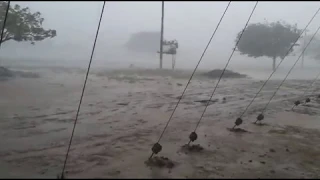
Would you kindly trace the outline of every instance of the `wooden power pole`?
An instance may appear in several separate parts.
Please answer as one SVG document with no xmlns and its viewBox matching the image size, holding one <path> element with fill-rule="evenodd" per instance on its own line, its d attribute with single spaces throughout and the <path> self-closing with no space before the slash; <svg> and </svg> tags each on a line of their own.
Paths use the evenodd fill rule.
<svg viewBox="0 0 320 180">
<path fill-rule="evenodd" d="M 305 54 L 304 50 L 302 54 L 301 65 L 301 69 L 305 68 L 304 67 L 304 58 Z M 303 42 L 303 48 L 307 47 L 306 46 L 306 32 L 307 34 L 306 30 L 304 35 Z"/>
<path fill-rule="evenodd" d="M 161 25 L 161 30 L 160 45 L 160 69 L 162 69 L 163 59 L 163 31 L 164 27 L 163 29 L 164 23 L 164 1 L 162 1 L 162 10 Z"/>
</svg>

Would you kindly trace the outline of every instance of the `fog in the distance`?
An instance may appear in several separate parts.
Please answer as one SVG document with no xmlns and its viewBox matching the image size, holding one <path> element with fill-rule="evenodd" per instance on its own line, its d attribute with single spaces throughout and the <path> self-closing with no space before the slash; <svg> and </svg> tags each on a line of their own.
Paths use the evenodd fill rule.
<svg viewBox="0 0 320 180">
<path fill-rule="evenodd" d="M 45 19 L 44 28 L 57 29 L 57 36 L 52 39 L 47 39 L 33 46 L 28 43 L 6 42 L 0 52 L 0 57 L 28 62 L 32 60 L 50 65 L 60 65 L 64 63 L 69 66 L 84 66 L 88 63 L 93 43 L 103 2 L 11 2 L 24 6 L 30 7 L 32 11 L 40 11 Z M 156 52 L 152 54 L 134 53 L 128 51 L 124 45 L 129 39 L 131 34 L 143 31 L 160 31 L 161 11 L 161 2 L 113 2 L 107 1 L 93 62 L 93 66 L 110 68 L 127 67 L 131 64 L 140 67 L 157 68 L 159 63 L 159 56 Z M 222 14 L 228 2 L 197 2 L 165 2 L 164 37 L 169 40 L 176 38 L 179 42 L 176 68 L 181 69 L 190 69 L 195 66 Z M 256 1 L 250 2 L 232 2 L 199 68 L 206 69 L 223 68 L 233 48 L 236 35 L 243 28 Z M 259 2 L 250 22 L 256 22 L 284 20 L 291 24 L 297 23 L 299 29 L 303 29 L 319 7 L 319 2 Z M 236 52 L 230 64 L 230 68 L 271 68 L 271 58 L 250 58 Z M 320 17 L 316 17 L 308 29 L 310 34 L 315 33 Z M 320 64 L 320 62 L 307 58 L 304 66 L 309 67 Z M 164 67 L 170 68 L 171 57 L 165 55 L 164 62 Z M 283 64 L 289 66 L 298 56 L 291 57 Z"/>
</svg>

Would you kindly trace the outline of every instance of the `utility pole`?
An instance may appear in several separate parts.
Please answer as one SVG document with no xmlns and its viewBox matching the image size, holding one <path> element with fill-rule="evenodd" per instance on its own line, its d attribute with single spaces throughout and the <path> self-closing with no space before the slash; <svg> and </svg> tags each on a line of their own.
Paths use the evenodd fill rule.
<svg viewBox="0 0 320 180">
<path fill-rule="evenodd" d="M 164 16 L 164 1 L 162 1 L 162 10 L 161 25 L 161 30 L 160 45 L 160 69 L 162 69 L 163 55 L 163 32 Z"/>
<path fill-rule="evenodd" d="M 303 51 L 302 56 L 301 65 L 301 69 L 305 68 L 304 67 L 304 58 L 305 52 Z M 306 32 L 307 34 L 306 30 L 304 35 L 303 42 L 303 49 L 305 48 L 306 44 Z"/>
</svg>

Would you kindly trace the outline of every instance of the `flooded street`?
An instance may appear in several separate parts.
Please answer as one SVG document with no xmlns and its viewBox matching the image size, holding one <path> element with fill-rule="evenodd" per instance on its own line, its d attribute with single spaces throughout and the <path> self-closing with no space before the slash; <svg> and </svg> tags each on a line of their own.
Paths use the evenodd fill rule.
<svg viewBox="0 0 320 180">
<path fill-rule="evenodd" d="M 234 126 L 234 121 L 242 112 L 264 82 L 254 79 L 222 79 L 197 131 L 198 139 L 194 144 L 200 144 L 205 150 L 197 153 L 183 153 L 180 148 L 188 142 L 190 133 L 194 128 L 205 106 L 201 101 L 209 98 L 217 80 L 204 79 L 195 77 L 191 82 L 160 143 L 163 148 L 159 155 L 167 157 L 176 163 L 172 170 L 146 167 L 145 162 L 151 154 L 151 147 L 159 137 L 173 109 L 187 82 L 187 78 L 175 78 L 169 75 L 156 76 L 146 75 L 108 74 L 92 72 L 89 77 L 66 169 L 66 176 L 72 178 L 242 178 L 320 178 L 320 162 L 319 150 L 320 130 L 319 113 L 320 101 L 313 95 L 309 104 L 297 107 L 293 111 L 289 111 L 295 100 L 300 99 L 306 87 L 310 85 L 311 80 L 288 80 L 281 88 L 270 104 L 265 114 L 264 127 L 252 124 L 279 84 L 279 80 L 270 81 L 243 117 L 244 123 L 241 127 L 249 132 L 243 133 L 230 132 L 226 129 Z M 12 177 L 38 178 L 40 177 L 55 178 L 61 171 L 73 125 L 85 75 L 83 71 L 61 70 L 40 71 L 41 78 L 18 78 L 0 83 L 0 102 L 1 128 L 0 154 L 1 178 Z"/>
</svg>

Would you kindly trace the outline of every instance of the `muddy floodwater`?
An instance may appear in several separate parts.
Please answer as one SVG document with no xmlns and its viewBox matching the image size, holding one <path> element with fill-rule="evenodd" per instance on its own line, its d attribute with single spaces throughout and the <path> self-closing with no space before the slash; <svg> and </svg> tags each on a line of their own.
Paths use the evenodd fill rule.
<svg viewBox="0 0 320 180">
<path fill-rule="evenodd" d="M 262 125 L 254 125 L 253 123 L 281 80 L 270 81 L 243 117 L 244 122 L 240 127 L 247 131 L 231 132 L 227 129 L 233 127 L 235 119 L 239 116 L 264 82 L 253 78 L 231 79 L 222 79 L 197 131 L 198 139 L 190 144 L 201 145 L 202 150 L 190 152 L 182 151 L 182 146 L 189 142 L 189 135 L 193 130 L 205 106 L 205 102 L 209 97 L 217 80 L 195 77 L 189 86 L 161 141 L 162 149 L 159 155 L 167 158 L 175 164 L 172 168 L 160 168 L 147 166 L 145 162 L 151 154 L 151 147 L 158 139 L 173 109 L 187 82 L 187 78 L 170 76 L 166 74 L 146 75 L 135 73 L 104 73 L 92 72 L 89 77 L 77 125 L 66 168 L 66 176 L 72 178 L 269 178 L 320 178 L 320 109 L 320 102 L 315 95 L 311 97 L 311 102 L 290 110 L 295 100 L 300 98 L 311 80 L 290 80 L 286 81 L 269 105 Z M 83 85 L 85 72 L 81 70 L 67 69 L 38 69 L 40 78 L 17 78 L 0 82 L 0 135 L 0 178 L 38 178 L 42 177 L 55 178 L 61 172 Z M 319 88 L 315 87 L 314 92 L 319 92 Z"/>
</svg>

